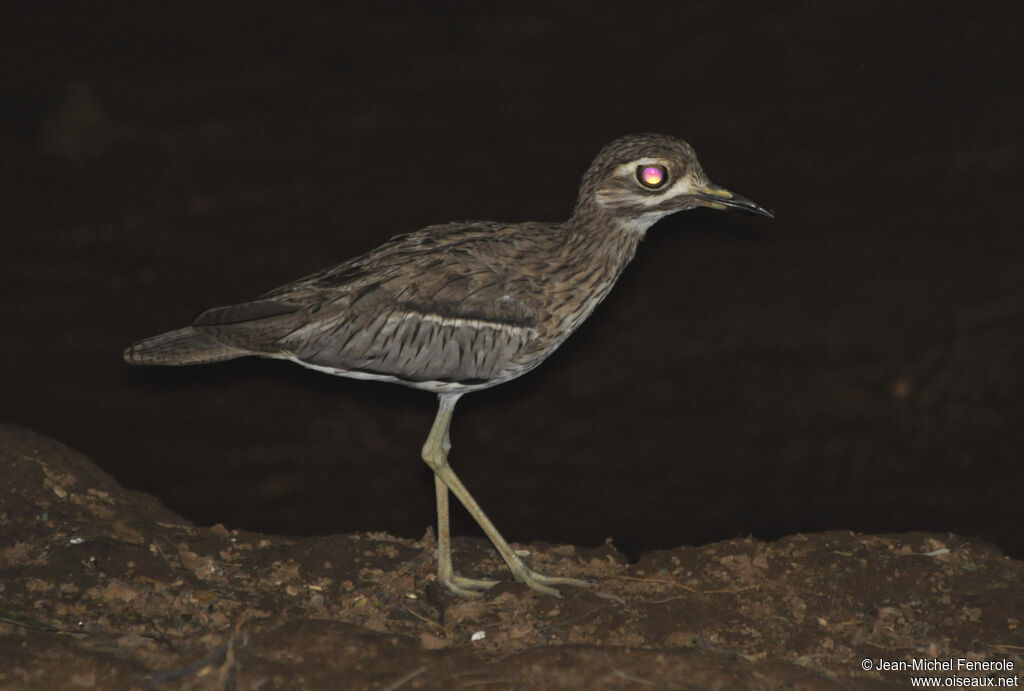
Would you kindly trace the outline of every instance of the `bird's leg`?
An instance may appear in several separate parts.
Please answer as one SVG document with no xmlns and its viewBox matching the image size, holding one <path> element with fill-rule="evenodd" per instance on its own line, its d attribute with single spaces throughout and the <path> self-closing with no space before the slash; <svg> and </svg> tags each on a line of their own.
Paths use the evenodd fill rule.
<svg viewBox="0 0 1024 691">
<path fill-rule="evenodd" d="M 486 579 L 473 579 L 460 576 L 454 572 L 451 554 L 451 544 L 449 514 L 449 493 L 447 485 L 435 474 L 435 483 L 438 529 L 438 581 L 454 593 L 464 597 L 478 597 L 484 591 L 496 585 L 498 581 Z M 423 449 L 423 457 L 432 468 L 433 464 L 428 459 L 428 448 L 431 449 L 431 457 L 442 458 L 442 462 L 447 463 L 447 455 L 451 448 L 449 432 L 451 412 L 456 400 L 452 400 L 448 408 L 446 417 L 442 423 L 440 410 Z M 445 407 L 442 401 L 441 408 Z"/>
<path fill-rule="evenodd" d="M 451 554 L 451 543 L 449 521 L 448 488 L 435 474 L 435 486 L 437 497 L 438 531 L 438 581 L 457 595 L 468 597 L 478 597 L 484 591 L 496 585 L 498 581 L 487 579 L 474 579 L 461 576 L 454 572 Z"/>
<path fill-rule="evenodd" d="M 449 428 L 454 406 L 461 394 L 440 394 L 439 399 L 439 408 L 429 435 L 422 451 L 422 458 L 434 472 L 438 517 L 438 580 L 458 596 L 475 597 L 498 582 L 492 580 L 464 578 L 455 574 L 452 565 L 450 549 L 448 490 L 455 495 L 482 528 L 510 569 L 515 579 L 526 584 L 532 589 L 550 595 L 561 596 L 552 585 L 590 586 L 586 580 L 545 576 L 530 569 L 507 543 L 450 467 L 447 459 L 450 448 Z"/>
<path fill-rule="evenodd" d="M 450 521 L 448 488 L 440 478 L 434 475 L 438 524 L 438 567 L 439 581 L 454 590 L 453 586 L 470 589 L 460 594 L 472 596 L 497 584 L 498 581 L 487 579 L 470 579 L 455 574 L 452 561 L 451 552 Z M 441 444 L 446 458 L 451 449 L 450 432 L 450 424 L 446 424 Z"/>
</svg>

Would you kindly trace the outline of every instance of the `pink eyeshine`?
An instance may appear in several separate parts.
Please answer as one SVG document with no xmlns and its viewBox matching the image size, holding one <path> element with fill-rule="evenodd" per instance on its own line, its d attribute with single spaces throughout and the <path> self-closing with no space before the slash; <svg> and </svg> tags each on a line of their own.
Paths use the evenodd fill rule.
<svg viewBox="0 0 1024 691">
<path fill-rule="evenodd" d="M 644 183 L 651 186 L 655 186 L 662 183 L 664 174 L 660 167 L 648 166 L 641 171 L 641 177 Z"/>
</svg>

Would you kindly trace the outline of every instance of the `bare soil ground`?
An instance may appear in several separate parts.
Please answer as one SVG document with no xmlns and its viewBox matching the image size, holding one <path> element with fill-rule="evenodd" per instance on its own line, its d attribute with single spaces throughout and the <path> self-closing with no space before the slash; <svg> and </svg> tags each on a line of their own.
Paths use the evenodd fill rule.
<svg viewBox="0 0 1024 691">
<path fill-rule="evenodd" d="M 82 455 L 25 429 L 0 426 L 0 469 L 8 486 L 0 497 L 0 526 L 5 537 L 0 555 L 0 685 L 5 688 L 198 689 L 306 688 L 387 689 L 483 688 L 860 689 L 907 687 L 910 671 L 863 671 L 860 660 L 960 659 L 1014 665 L 1012 670 L 943 673 L 946 677 L 1015 678 L 1024 660 L 1022 562 L 1007 558 L 991 545 L 946 534 L 859 535 L 846 532 L 799 535 L 768 543 L 749 539 L 646 553 L 632 566 L 610 543 L 596 550 L 544 544 L 527 545 L 530 561 L 551 573 L 583 575 L 595 582 L 591 589 L 567 589 L 562 600 L 539 595 L 516 583 L 500 584 L 480 600 L 458 600 L 434 585 L 435 544 L 430 533 L 418 542 L 381 533 L 295 539 L 189 524 L 146 495 L 125 490 Z M 456 540 L 456 559 L 465 573 L 504 573 L 496 556 L 481 539 Z"/>
</svg>

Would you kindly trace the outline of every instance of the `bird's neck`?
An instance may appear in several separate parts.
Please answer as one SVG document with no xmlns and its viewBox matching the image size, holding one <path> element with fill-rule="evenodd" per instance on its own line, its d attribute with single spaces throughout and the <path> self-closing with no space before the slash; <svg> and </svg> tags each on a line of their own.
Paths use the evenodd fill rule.
<svg viewBox="0 0 1024 691">
<path fill-rule="evenodd" d="M 575 215 L 563 226 L 564 238 L 561 260 L 564 265 L 551 273 L 560 277 L 560 285 L 555 290 L 566 293 L 565 308 L 559 328 L 566 337 L 585 319 L 608 294 L 626 266 L 633 257 L 646 228 L 639 231 L 626 227 L 614 217 L 602 216 L 579 216 Z"/>
<path fill-rule="evenodd" d="M 644 237 L 647 230 L 661 217 L 627 216 L 607 212 L 595 207 L 583 208 L 577 207 L 566 226 L 567 235 L 565 248 L 582 263 L 599 263 L 613 270 L 615 279 L 634 256 L 639 243 Z"/>
</svg>

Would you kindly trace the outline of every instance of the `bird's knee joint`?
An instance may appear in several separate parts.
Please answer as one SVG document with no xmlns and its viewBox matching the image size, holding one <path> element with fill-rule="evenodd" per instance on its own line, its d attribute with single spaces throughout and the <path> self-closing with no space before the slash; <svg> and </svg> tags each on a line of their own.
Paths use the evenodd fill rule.
<svg viewBox="0 0 1024 691">
<path fill-rule="evenodd" d="M 443 449 L 432 445 L 425 445 L 422 450 L 421 457 L 430 468 L 435 471 L 447 465 L 447 455 Z"/>
</svg>

